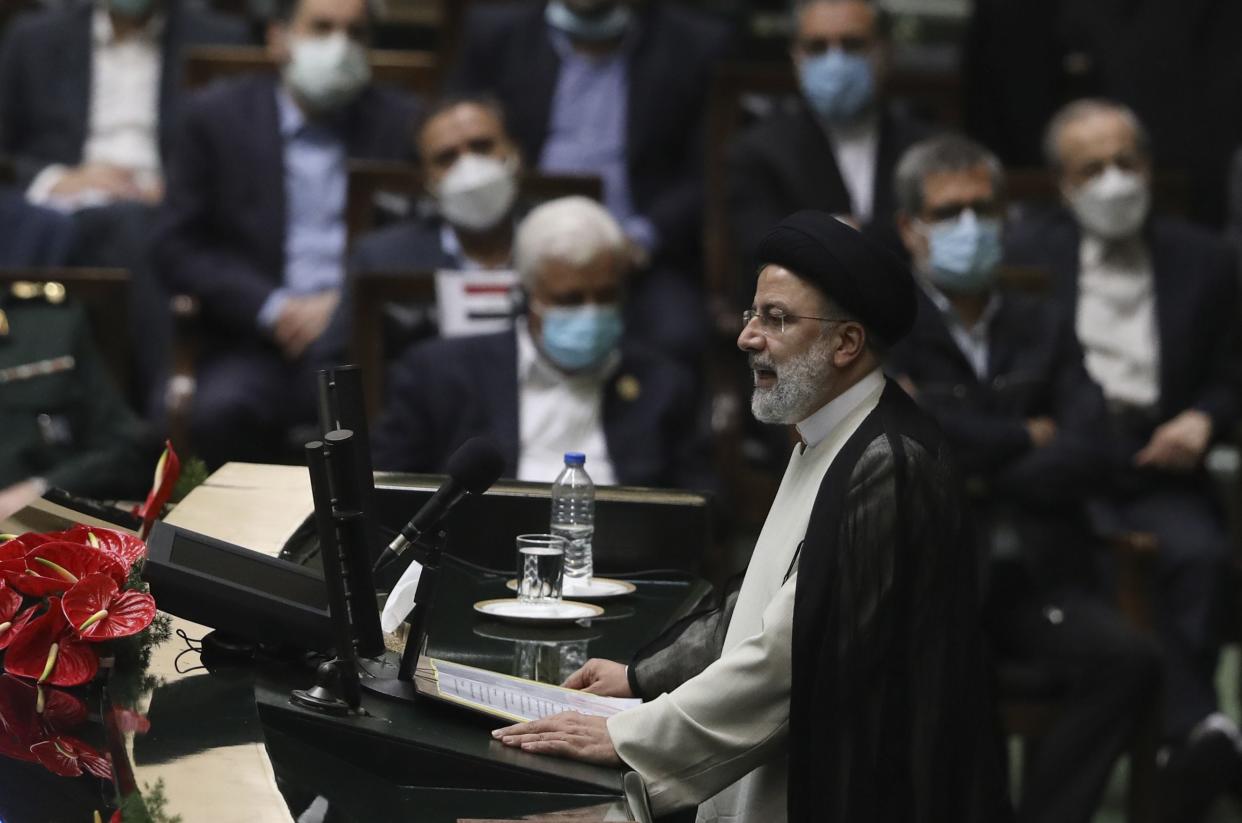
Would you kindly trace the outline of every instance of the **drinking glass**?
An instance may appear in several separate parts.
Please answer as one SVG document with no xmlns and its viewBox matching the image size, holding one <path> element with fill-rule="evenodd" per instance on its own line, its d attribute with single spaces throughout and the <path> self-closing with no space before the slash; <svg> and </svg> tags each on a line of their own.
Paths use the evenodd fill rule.
<svg viewBox="0 0 1242 823">
<path fill-rule="evenodd" d="M 517 599 L 524 602 L 555 602 L 561 599 L 564 570 L 564 561 L 567 542 L 563 537 L 550 534 L 527 534 L 516 537 L 517 557 Z"/>
</svg>

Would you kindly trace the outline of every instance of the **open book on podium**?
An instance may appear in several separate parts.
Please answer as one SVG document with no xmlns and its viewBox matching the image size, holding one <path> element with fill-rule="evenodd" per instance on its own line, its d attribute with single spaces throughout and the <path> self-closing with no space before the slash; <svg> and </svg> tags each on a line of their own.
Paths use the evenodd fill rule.
<svg viewBox="0 0 1242 823">
<path fill-rule="evenodd" d="M 432 698 L 456 704 L 477 712 L 513 722 L 526 722 L 568 711 L 594 716 L 608 717 L 640 704 L 642 700 L 599 696 L 439 659 L 421 656 L 415 670 L 415 684 L 419 693 Z"/>
</svg>

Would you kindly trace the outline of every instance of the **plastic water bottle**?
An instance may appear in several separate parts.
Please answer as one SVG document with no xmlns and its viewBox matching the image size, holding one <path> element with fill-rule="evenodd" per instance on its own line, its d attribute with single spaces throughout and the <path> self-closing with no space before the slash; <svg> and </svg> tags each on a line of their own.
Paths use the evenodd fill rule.
<svg viewBox="0 0 1242 823">
<path fill-rule="evenodd" d="M 570 593 L 575 589 L 581 590 L 588 586 L 593 574 L 592 548 L 594 525 L 594 486 L 584 467 L 585 455 L 578 452 L 565 453 L 565 466 L 554 482 L 551 494 L 551 533 L 565 538 L 568 545 L 565 557 L 564 574 L 564 591 Z"/>
</svg>

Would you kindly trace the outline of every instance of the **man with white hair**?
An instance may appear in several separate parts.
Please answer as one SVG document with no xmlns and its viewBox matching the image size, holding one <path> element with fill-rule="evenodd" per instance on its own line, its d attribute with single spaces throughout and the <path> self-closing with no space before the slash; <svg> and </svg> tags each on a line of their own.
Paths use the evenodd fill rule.
<svg viewBox="0 0 1242 823">
<path fill-rule="evenodd" d="M 624 233 L 604 208 L 587 198 L 573 197 L 549 202 L 533 210 L 517 229 L 514 257 L 522 282 L 525 310 L 513 330 L 494 334 L 430 341 L 407 350 L 393 369 L 384 411 L 374 436 L 376 468 L 403 471 L 437 471 L 466 439 L 484 433 L 496 439 L 506 457 L 505 476 L 550 483 L 560 471 L 565 451 L 587 453 L 595 483 L 696 488 L 712 487 L 705 427 L 692 373 L 665 356 L 625 339 L 622 315 L 628 260 Z"/>
</svg>

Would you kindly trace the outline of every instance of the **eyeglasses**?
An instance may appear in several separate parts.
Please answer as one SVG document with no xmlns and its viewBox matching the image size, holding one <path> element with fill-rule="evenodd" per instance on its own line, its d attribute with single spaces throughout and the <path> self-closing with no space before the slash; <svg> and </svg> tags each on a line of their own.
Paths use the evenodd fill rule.
<svg viewBox="0 0 1242 823">
<path fill-rule="evenodd" d="M 752 320 L 759 319 L 761 332 L 765 334 L 784 334 L 786 327 L 786 321 L 809 320 L 814 320 L 822 322 L 847 322 L 849 318 L 831 318 L 788 314 L 777 310 L 769 309 L 765 311 L 760 311 L 753 309 L 747 309 L 742 312 L 743 327 L 749 326 Z"/>
</svg>

